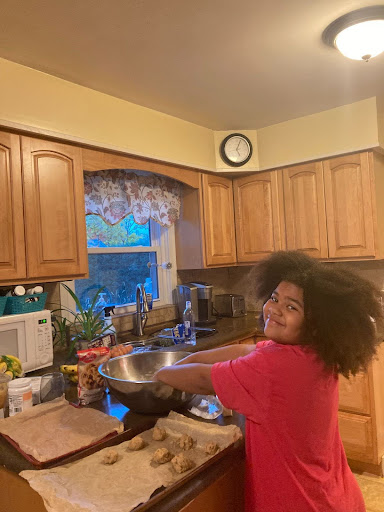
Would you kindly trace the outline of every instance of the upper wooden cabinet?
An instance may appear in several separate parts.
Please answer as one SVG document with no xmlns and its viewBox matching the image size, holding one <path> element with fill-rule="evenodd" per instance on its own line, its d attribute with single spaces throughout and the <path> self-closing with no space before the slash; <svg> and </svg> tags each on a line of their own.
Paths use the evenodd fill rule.
<svg viewBox="0 0 384 512">
<path fill-rule="evenodd" d="M 384 211 L 376 210 L 376 204 L 382 203 L 381 197 L 384 191 L 384 173 L 383 157 L 371 151 L 353 154 L 283 169 L 285 219 L 286 223 L 287 249 L 300 250 L 314 257 L 328 259 L 378 259 L 384 257 L 382 229 L 377 229 L 384 223 Z"/>
<path fill-rule="evenodd" d="M 27 282 L 66 279 L 73 277 L 86 277 L 88 270 L 86 239 L 82 160 L 80 149 L 72 146 L 0 132 L 0 195 L 3 205 L 0 232 L 0 284 L 10 284 L 14 282 Z"/>
<path fill-rule="evenodd" d="M 212 266 L 230 264 L 236 263 L 236 242 L 234 221 L 233 198 L 233 189 L 231 180 L 217 176 L 204 174 L 202 177 L 202 186 L 203 212 L 205 236 L 205 248 L 206 266 Z"/>
<path fill-rule="evenodd" d="M 286 242 L 288 250 L 300 250 L 308 254 L 313 257 L 324 258 L 328 257 L 327 231 L 323 177 L 323 167 L 321 162 L 315 162 L 292 167 L 283 170 L 284 198 L 285 219 L 286 227 Z"/>
<path fill-rule="evenodd" d="M 0 202 L 1 206 L 0 213 L 0 281 L 26 277 L 25 246 L 24 241 L 23 206 L 22 183 L 19 136 L 3 132 L 0 132 Z"/>
<path fill-rule="evenodd" d="M 250 263 L 257 261 L 274 252 L 285 248 L 283 211 L 282 204 L 283 196 L 281 171 L 273 171 L 269 172 L 261 172 L 247 177 L 234 179 L 234 194 L 237 252 L 237 262 Z"/>
<path fill-rule="evenodd" d="M 376 253 L 375 242 L 375 220 L 376 212 L 373 187 L 374 183 L 374 169 L 372 153 L 364 152 L 323 161 L 328 233 L 329 258 L 368 257 L 375 257 Z"/>
<path fill-rule="evenodd" d="M 200 187 L 197 189 L 185 186 L 183 190 L 182 215 L 175 225 L 176 235 L 176 245 L 177 265 L 178 269 L 193 269 L 232 265 L 236 263 L 236 244 L 233 205 L 233 189 L 231 180 L 215 175 L 202 174 L 200 178 Z"/>
</svg>

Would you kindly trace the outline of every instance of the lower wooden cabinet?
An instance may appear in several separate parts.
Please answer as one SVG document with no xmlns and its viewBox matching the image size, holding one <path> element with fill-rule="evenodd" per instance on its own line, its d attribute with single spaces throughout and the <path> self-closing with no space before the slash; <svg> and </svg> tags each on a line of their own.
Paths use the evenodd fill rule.
<svg viewBox="0 0 384 512">
<path fill-rule="evenodd" d="M 239 461 L 225 471 L 221 477 L 210 485 L 188 504 L 182 508 L 180 512 L 244 512 L 244 483 L 245 465 L 244 461 Z"/>
<path fill-rule="evenodd" d="M 353 468 L 370 471 L 383 475 L 382 458 L 384 454 L 384 350 L 382 346 L 378 352 L 378 357 L 373 360 L 366 373 L 360 373 L 349 379 L 339 377 L 339 425 L 340 433 L 347 456 Z"/>
</svg>

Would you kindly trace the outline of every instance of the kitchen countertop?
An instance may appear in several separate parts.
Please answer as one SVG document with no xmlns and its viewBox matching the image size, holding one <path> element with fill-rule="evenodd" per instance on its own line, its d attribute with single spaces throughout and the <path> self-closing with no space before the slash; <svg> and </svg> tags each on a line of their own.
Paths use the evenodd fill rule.
<svg viewBox="0 0 384 512">
<path fill-rule="evenodd" d="M 176 512 L 214 481 L 222 474 L 223 464 L 228 465 L 239 459 L 244 457 L 244 445 L 240 443 L 238 448 L 229 455 L 219 460 L 200 473 L 172 494 L 165 498 L 160 502 L 151 507 L 151 512 Z M 200 338 L 195 346 L 188 344 L 188 350 L 193 352 L 201 350 L 205 350 L 228 344 L 236 340 L 242 340 L 255 335 L 263 336 L 259 328 L 255 313 L 249 313 L 246 317 L 219 319 L 215 325 L 209 326 L 217 329 L 217 334 L 204 338 Z M 125 430 L 132 429 L 137 432 L 145 430 L 154 424 L 161 415 L 146 415 L 134 413 L 118 402 L 111 394 L 107 393 L 103 399 L 93 403 L 88 406 L 102 411 L 117 418 L 124 423 Z M 18 473 L 25 469 L 36 469 L 6 441 L 0 437 L 0 465 L 13 472 Z M 212 422 L 220 424 L 237 424 L 244 431 L 244 417 L 235 413 L 232 417 L 224 418 L 220 416 Z M 66 398 L 70 401 L 77 401 L 77 387 L 71 383 L 66 390 Z M 54 361 L 54 366 L 35 373 L 45 373 L 57 370 L 62 361 Z M 185 350 L 185 343 L 172 347 L 172 350 Z M 185 410 L 180 408 L 179 412 L 194 417 Z"/>
</svg>

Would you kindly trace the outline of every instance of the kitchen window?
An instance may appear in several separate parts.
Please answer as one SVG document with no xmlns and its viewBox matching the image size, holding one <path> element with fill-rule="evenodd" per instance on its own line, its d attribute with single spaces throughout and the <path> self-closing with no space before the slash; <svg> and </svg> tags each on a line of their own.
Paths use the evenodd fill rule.
<svg viewBox="0 0 384 512">
<path fill-rule="evenodd" d="M 102 171 L 85 176 L 87 242 L 89 263 L 89 278 L 66 282 L 75 292 L 84 308 L 89 307 L 91 299 L 102 285 L 106 288 L 100 294 L 96 309 L 99 310 L 108 305 L 116 305 L 115 313 L 119 314 L 135 310 L 136 284 L 143 283 L 147 292 L 152 294 L 154 307 L 173 303 L 172 292 L 176 285 L 176 259 L 174 225 L 179 209 L 178 183 L 155 175 L 141 174 L 119 170 L 114 173 L 110 171 Z M 62 293 L 62 304 L 73 310 L 75 305 L 68 293 Z"/>
</svg>

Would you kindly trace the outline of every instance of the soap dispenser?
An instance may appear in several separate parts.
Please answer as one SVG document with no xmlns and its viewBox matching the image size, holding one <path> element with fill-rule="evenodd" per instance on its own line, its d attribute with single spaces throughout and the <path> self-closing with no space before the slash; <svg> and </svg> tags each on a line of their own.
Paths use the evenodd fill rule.
<svg viewBox="0 0 384 512">
<path fill-rule="evenodd" d="M 116 306 L 107 306 L 105 307 L 104 308 L 104 322 L 107 327 L 108 325 L 108 327 L 103 333 L 104 337 L 106 335 L 110 335 L 111 337 L 111 341 L 110 346 L 113 346 L 117 344 L 117 337 L 116 330 L 113 324 L 111 314 L 115 313 L 114 312 L 114 307 Z"/>
</svg>

